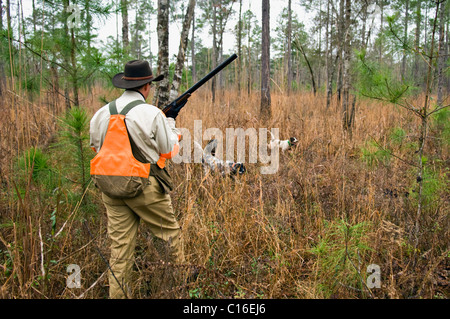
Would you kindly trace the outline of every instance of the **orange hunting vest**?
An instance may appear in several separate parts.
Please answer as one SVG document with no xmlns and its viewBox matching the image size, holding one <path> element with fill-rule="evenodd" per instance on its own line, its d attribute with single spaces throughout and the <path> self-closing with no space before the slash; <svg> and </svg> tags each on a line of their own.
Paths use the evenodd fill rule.
<svg viewBox="0 0 450 319">
<path fill-rule="evenodd" d="M 116 102 L 112 101 L 109 107 L 111 114 L 107 131 L 104 142 L 98 154 L 91 160 L 90 167 L 90 173 L 94 183 L 103 193 L 112 198 L 132 198 L 138 196 L 148 184 L 151 168 L 150 163 L 143 163 L 137 160 L 133 154 L 129 136 L 125 122 L 126 115 L 132 108 L 146 102 L 140 101 L 135 101 L 128 104 L 119 114 L 117 111 Z"/>
</svg>

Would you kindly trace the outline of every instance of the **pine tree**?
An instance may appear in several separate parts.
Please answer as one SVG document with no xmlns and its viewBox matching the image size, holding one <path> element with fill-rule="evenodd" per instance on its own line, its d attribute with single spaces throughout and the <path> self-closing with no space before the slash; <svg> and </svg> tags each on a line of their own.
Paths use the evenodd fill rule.
<svg viewBox="0 0 450 319">
<path fill-rule="evenodd" d="M 261 65 L 261 114 L 263 118 L 268 118 L 271 114 L 271 106 L 270 83 L 270 76 L 271 78 L 270 69 L 270 0 L 262 0 L 262 42 Z"/>
</svg>

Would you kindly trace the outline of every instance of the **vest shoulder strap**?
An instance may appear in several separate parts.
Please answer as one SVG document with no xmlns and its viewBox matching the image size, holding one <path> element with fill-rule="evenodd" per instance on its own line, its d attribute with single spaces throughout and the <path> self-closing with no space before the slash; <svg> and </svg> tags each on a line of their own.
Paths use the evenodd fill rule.
<svg viewBox="0 0 450 319">
<path fill-rule="evenodd" d="M 136 101 L 131 102 L 127 105 L 124 108 L 120 113 L 121 115 L 125 115 L 132 109 L 136 106 L 143 104 L 145 104 L 145 102 L 140 100 L 136 100 Z M 119 114 L 117 108 L 116 103 L 116 99 L 109 104 L 110 115 L 115 115 Z"/>
<path fill-rule="evenodd" d="M 118 113 L 116 105 L 116 101 L 115 100 L 111 102 L 110 102 L 109 106 L 109 110 L 111 115 L 117 115 Z"/>
</svg>

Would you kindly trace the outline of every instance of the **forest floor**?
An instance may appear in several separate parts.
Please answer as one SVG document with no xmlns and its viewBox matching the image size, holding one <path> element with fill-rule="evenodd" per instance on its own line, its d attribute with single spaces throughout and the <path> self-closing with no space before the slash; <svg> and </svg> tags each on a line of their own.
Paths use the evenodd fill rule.
<svg viewBox="0 0 450 319">
<path fill-rule="evenodd" d="M 164 247 L 152 237 L 145 225 L 141 224 L 137 242 L 133 292 L 133 298 L 297 298 L 301 299 L 336 298 L 448 298 L 450 269 L 448 248 L 450 199 L 449 184 L 449 144 L 438 121 L 431 123 L 425 151 L 427 168 L 424 211 L 417 218 L 417 184 L 414 163 L 419 125 L 417 120 L 403 109 L 376 101 L 357 100 L 355 122 L 352 134 L 343 131 L 341 109 L 334 104 L 327 109 L 324 94 L 294 93 L 290 96 L 277 92 L 272 92 L 272 118 L 266 122 L 259 119 L 259 95 L 233 92 L 220 93 L 214 106 L 208 93 L 202 91 L 193 95 L 177 120 L 177 127 L 185 128 L 194 134 L 195 120 L 202 120 L 202 129 L 217 128 L 225 134 L 227 128 L 279 128 L 281 140 L 294 136 L 300 141 L 295 148 L 280 154 L 278 171 L 274 174 L 261 174 L 261 163 L 246 163 L 246 173 L 233 179 L 205 174 L 200 163 L 170 163 L 169 169 L 176 187 L 171 194 L 174 210 L 180 222 L 185 244 L 186 265 L 171 265 L 163 262 Z M 99 193 L 88 179 L 88 162 L 95 155 L 89 149 L 88 126 L 74 128 L 81 134 L 69 134 L 62 99 L 49 95 L 31 101 L 23 95 L 8 92 L 2 108 L 0 150 L 0 296 L 4 298 L 108 298 L 107 266 L 103 258 L 108 258 L 109 248 L 105 210 Z M 88 121 L 98 108 L 119 95 L 119 91 L 96 88 L 80 100 Z M 199 270 L 197 281 L 181 285 L 173 280 L 177 272 L 187 272 L 193 269 Z M 73 264 L 80 267 L 80 288 L 68 288 L 68 267 Z M 84 142 L 82 149 L 72 144 L 77 137 Z M 419 232 L 414 231 L 418 222 Z"/>
</svg>

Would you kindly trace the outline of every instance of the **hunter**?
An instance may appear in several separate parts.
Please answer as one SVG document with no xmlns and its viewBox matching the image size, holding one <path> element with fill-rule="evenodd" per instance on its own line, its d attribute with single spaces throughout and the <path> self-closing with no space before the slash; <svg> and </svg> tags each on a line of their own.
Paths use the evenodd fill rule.
<svg viewBox="0 0 450 319">
<path fill-rule="evenodd" d="M 90 122 L 90 139 L 91 147 L 98 155 L 104 143 L 106 152 L 106 141 L 110 123 L 113 113 L 125 115 L 122 120 L 127 125 L 125 130 L 128 134 L 133 157 L 140 163 L 149 164 L 149 175 L 141 192 L 137 196 L 130 198 L 111 197 L 107 195 L 108 189 L 102 190 L 102 199 L 106 209 L 108 223 L 107 228 L 111 243 L 109 282 L 109 295 L 111 299 L 130 298 L 130 276 L 132 271 L 138 226 L 141 219 L 147 224 L 153 235 L 163 240 L 168 248 L 169 261 L 176 263 L 184 262 L 183 245 L 180 226 L 174 214 L 171 199 L 169 193 L 172 189 L 172 181 L 165 167 L 165 161 L 176 155 L 179 147 L 178 143 L 181 137 L 180 132 L 176 127 L 176 118 L 180 109 L 168 111 L 165 115 L 159 108 L 146 103 L 152 83 L 164 79 L 163 75 L 154 77 L 150 66 L 147 61 L 134 60 L 126 63 L 124 72 L 114 76 L 112 82 L 115 87 L 125 90 L 123 94 L 116 100 L 104 106 L 97 111 Z M 111 152 L 112 159 L 108 164 L 111 176 L 118 175 L 114 171 L 114 152 Z M 113 180 L 112 186 L 120 180 Z M 93 169 L 91 161 L 91 175 Z"/>
</svg>

